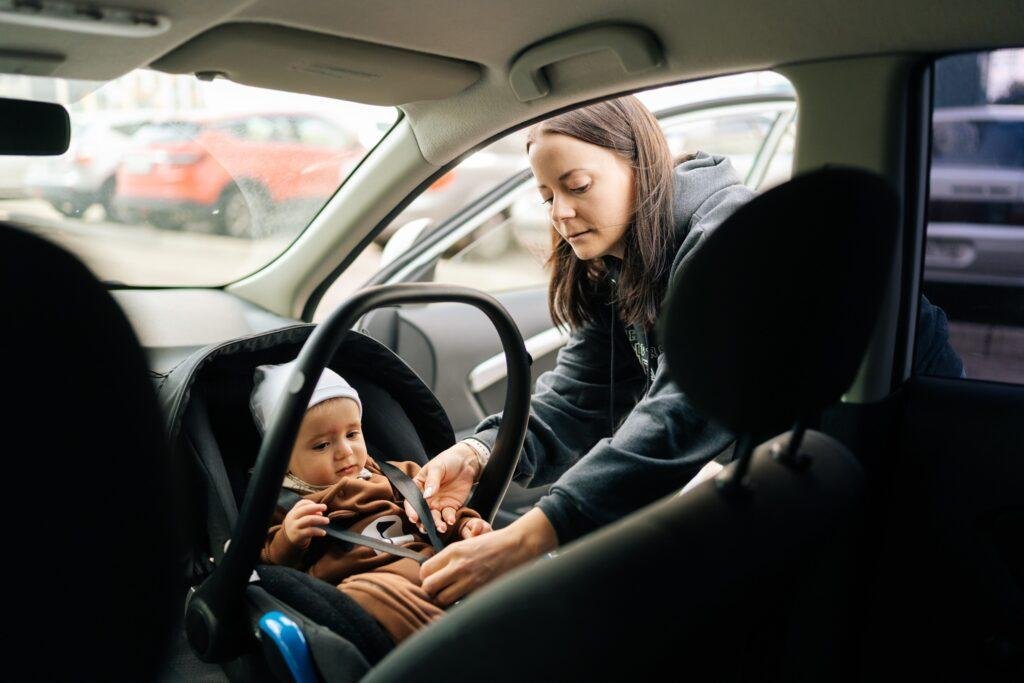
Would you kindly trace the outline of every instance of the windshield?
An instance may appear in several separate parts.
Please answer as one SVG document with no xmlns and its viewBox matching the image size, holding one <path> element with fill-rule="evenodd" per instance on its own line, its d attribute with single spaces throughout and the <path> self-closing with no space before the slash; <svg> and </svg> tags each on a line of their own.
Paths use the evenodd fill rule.
<svg viewBox="0 0 1024 683">
<path fill-rule="evenodd" d="M 397 109 L 242 86 L 225 80 L 201 81 L 191 76 L 175 76 L 139 69 L 107 84 L 0 74 L 0 96 L 58 102 L 69 108 L 73 134 L 68 152 L 60 157 L 0 157 L 0 217 L 28 228 L 76 253 L 103 280 L 132 286 L 217 286 L 242 278 L 272 261 L 302 232 L 360 160 L 397 120 Z"/>
</svg>

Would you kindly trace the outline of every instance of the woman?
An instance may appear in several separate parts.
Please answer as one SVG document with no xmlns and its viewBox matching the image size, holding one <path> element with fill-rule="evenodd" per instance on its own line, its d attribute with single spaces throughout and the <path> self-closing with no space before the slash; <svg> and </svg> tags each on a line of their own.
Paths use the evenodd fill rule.
<svg viewBox="0 0 1024 683">
<path fill-rule="evenodd" d="M 554 322 L 571 327 L 571 339 L 558 355 L 555 369 L 540 376 L 533 395 L 527 436 L 515 478 L 521 485 L 536 486 L 554 482 L 547 497 L 508 527 L 452 545 L 422 565 L 423 588 L 445 606 L 505 572 L 679 489 L 733 441 L 731 435 L 696 412 L 668 376 L 653 334 L 669 279 L 706 235 L 752 196 L 726 158 L 700 153 L 673 161 L 657 120 L 635 97 L 626 97 L 567 112 L 531 128 L 526 146 L 542 202 L 548 205 L 553 229 L 549 306 Z M 440 453 L 416 476 L 441 531 L 455 521 L 455 511 L 464 504 L 488 457 L 501 416 L 492 416 L 479 425 L 474 436 Z M 962 363 L 949 344 L 944 313 L 922 298 L 914 364 L 916 373 L 962 376 Z M 407 503 L 406 512 L 415 522 L 416 514 Z"/>
<path fill-rule="evenodd" d="M 548 205 L 553 229 L 549 307 L 554 321 L 573 330 L 568 344 L 560 351 L 555 369 L 539 377 L 532 401 L 528 434 L 515 479 L 523 485 L 555 484 L 537 506 L 507 528 L 454 545 L 423 565 L 424 588 L 448 605 L 495 576 L 623 516 L 683 486 L 703 465 L 727 447 L 733 437 L 695 412 L 668 377 L 652 334 L 671 274 L 705 234 L 752 196 L 725 158 L 697 153 L 675 166 L 657 120 L 635 97 L 625 97 L 566 113 L 535 126 L 528 134 L 527 150 L 542 202 Z M 440 453 L 417 478 L 441 528 L 453 521 L 454 512 L 465 501 L 494 443 L 500 416 L 493 416 L 480 424 L 474 437 Z"/>
</svg>

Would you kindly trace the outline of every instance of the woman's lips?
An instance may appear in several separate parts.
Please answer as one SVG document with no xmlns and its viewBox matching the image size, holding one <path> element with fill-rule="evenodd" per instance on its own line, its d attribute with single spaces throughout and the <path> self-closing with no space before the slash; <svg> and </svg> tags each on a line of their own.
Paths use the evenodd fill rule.
<svg viewBox="0 0 1024 683">
<path fill-rule="evenodd" d="M 585 230 L 569 235 L 567 235 L 566 238 L 569 242 L 572 242 L 580 239 L 584 236 L 593 231 L 589 230 Z"/>
</svg>

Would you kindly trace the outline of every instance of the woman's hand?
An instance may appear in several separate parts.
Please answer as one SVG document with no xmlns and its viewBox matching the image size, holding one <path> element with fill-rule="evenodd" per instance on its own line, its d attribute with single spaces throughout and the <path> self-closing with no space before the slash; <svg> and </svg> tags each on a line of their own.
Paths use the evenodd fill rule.
<svg viewBox="0 0 1024 683">
<path fill-rule="evenodd" d="M 445 533 L 448 525 L 456 523 L 456 513 L 459 508 L 464 506 L 472 487 L 479 477 L 481 468 L 475 452 L 470 446 L 460 442 L 440 453 L 428 462 L 413 479 L 417 486 L 421 489 L 434 518 L 436 527 L 440 533 Z M 407 500 L 404 505 L 407 516 L 411 522 L 418 524 L 420 520 Z"/>
<path fill-rule="evenodd" d="M 303 549 L 307 548 L 314 537 L 321 537 L 326 535 L 326 530 L 320 527 L 330 524 L 330 520 L 323 514 L 328 507 L 324 504 L 316 503 L 307 499 L 300 499 L 286 515 L 283 521 L 283 530 L 288 540 L 295 546 Z"/>
<path fill-rule="evenodd" d="M 534 508 L 508 527 L 454 543 L 423 563 L 420 572 L 423 589 L 442 606 L 447 606 L 501 575 L 557 547 L 557 537 L 548 519 L 540 509 Z"/>
</svg>

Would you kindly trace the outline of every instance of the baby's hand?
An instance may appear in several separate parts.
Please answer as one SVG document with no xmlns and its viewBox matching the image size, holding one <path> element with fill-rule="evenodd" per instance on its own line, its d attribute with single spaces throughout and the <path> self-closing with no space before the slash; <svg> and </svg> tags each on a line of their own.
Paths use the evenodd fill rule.
<svg viewBox="0 0 1024 683">
<path fill-rule="evenodd" d="M 484 534 L 493 531 L 490 523 L 481 518 L 469 518 L 463 526 L 461 532 L 461 538 L 466 539 Z"/>
<path fill-rule="evenodd" d="M 326 535 L 326 531 L 320 527 L 328 525 L 330 521 L 323 513 L 327 508 L 326 504 L 316 503 L 306 498 L 298 501 L 286 515 L 283 522 L 283 529 L 288 540 L 294 545 L 303 549 L 307 548 L 314 537 L 321 537 Z"/>
</svg>

